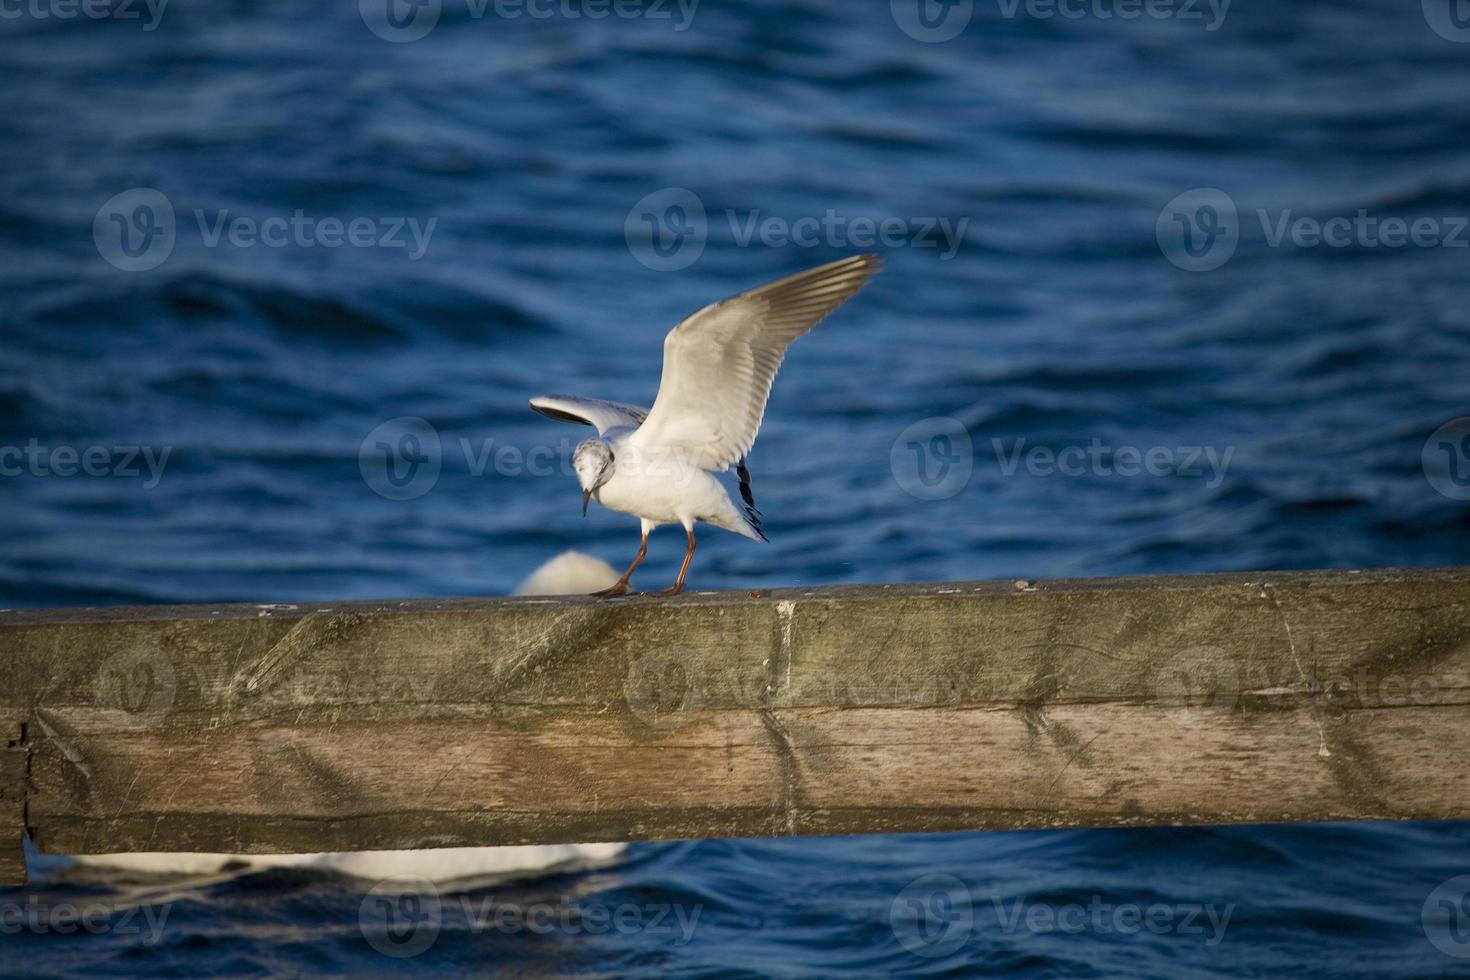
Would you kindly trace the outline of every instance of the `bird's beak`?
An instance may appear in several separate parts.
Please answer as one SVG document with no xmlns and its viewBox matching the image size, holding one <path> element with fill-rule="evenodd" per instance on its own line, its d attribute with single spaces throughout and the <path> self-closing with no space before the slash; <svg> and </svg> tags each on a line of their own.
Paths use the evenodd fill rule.
<svg viewBox="0 0 1470 980">
<path fill-rule="evenodd" d="M 589 490 L 584 490 L 582 497 L 582 515 L 586 518 L 590 499 L 593 492 Z"/>
</svg>

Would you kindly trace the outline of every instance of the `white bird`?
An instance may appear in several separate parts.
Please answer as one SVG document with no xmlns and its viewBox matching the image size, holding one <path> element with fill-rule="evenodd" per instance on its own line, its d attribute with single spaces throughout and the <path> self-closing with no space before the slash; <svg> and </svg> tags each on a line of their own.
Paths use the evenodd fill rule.
<svg viewBox="0 0 1470 980">
<path fill-rule="evenodd" d="M 756 288 L 705 307 L 680 323 L 666 335 L 660 386 L 652 409 L 563 395 L 538 396 L 529 403 L 534 410 L 555 419 L 595 426 L 599 436 L 578 444 L 572 462 L 583 491 L 583 514 L 592 498 L 607 508 L 641 518 L 642 540 L 635 559 L 616 583 L 594 595 L 607 597 L 626 594 L 632 574 L 646 556 L 649 533 L 659 525 L 677 523 L 686 529 L 687 549 L 675 584 L 663 594 L 676 594 L 683 588 L 696 545 L 693 527 L 698 520 L 757 540 L 766 540 L 750 490 L 745 458 L 757 436 L 773 380 L 788 347 L 854 294 L 882 267 L 878 255 L 865 254 L 826 264 Z M 744 506 L 737 506 L 715 474 L 735 465 Z"/>
</svg>

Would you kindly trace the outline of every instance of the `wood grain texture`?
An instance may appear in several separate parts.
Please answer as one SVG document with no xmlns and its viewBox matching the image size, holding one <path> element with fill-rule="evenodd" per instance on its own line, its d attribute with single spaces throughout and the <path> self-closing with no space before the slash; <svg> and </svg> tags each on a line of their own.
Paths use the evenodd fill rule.
<svg viewBox="0 0 1470 980">
<path fill-rule="evenodd" d="M 23 744 L 24 730 L 20 721 L 0 714 L 0 886 L 24 884 L 26 879 L 26 863 L 24 847 L 26 791 L 28 764 L 28 753 Z"/>
<path fill-rule="evenodd" d="M 26 720 L 29 752 L 28 824 L 44 852 L 131 850 L 297 851 L 590 840 L 1030 827 L 1470 817 L 1470 761 L 1449 750 L 1470 730 L 1470 570 L 1444 569 L 834 588 L 613 601 L 532 598 L 307 605 L 96 609 L 0 612 L 0 713 Z"/>
</svg>

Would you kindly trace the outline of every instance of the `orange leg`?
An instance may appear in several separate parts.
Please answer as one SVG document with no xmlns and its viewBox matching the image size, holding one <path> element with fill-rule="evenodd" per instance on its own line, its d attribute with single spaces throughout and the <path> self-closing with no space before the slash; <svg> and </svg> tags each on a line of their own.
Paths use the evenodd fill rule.
<svg viewBox="0 0 1470 980">
<path fill-rule="evenodd" d="M 663 595 L 676 595 L 683 589 L 688 570 L 696 547 L 695 537 L 692 528 L 687 528 L 688 546 L 676 581 L 672 587 L 662 592 Z"/>
<path fill-rule="evenodd" d="M 642 536 L 640 547 L 632 563 L 618 581 L 608 588 L 592 593 L 591 595 L 604 598 L 625 595 L 629 590 L 629 584 L 632 574 L 646 557 L 648 545 L 648 535 L 646 531 Z"/>
</svg>

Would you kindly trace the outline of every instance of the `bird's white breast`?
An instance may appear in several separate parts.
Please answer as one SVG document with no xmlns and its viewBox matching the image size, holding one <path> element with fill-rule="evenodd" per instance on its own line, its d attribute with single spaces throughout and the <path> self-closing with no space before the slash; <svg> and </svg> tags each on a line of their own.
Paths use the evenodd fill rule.
<svg viewBox="0 0 1470 980">
<path fill-rule="evenodd" d="M 644 448 L 623 442 L 615 446 L 616 458 L 613 475 L 594 495 L 600 504 L 610 509 L 649 520 L 657 524 L 684 523 L 700 520 L 723 527 L 731 518 L 733 507 L 724 488 L 712 474 L 691 463 L 686 454 L 674 449 Z"/>
</svg>

